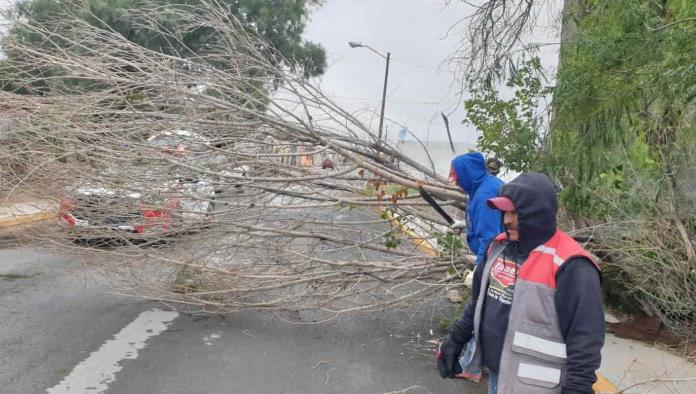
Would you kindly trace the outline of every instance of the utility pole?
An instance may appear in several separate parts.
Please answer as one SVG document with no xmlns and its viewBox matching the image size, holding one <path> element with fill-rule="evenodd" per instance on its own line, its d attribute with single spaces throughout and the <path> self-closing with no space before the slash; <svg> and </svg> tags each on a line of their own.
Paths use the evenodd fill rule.
<svg viewBox="0 0 696 394">
<path fill-rule="evenodd" d="M 390 60 L 390 52 L 387 52 L 386 57 L 386 65 L 384 81 L 382 97 L 380 117 L 378 132 L 377 149 L 377 156 L 379 159 L 379 150 L 382 139 L 383 133 L 383 128 L 385 108 L 388 80 Z"/>
<path fill-rule="evenodd" d="M 379 151 L 383 136 L 384 115 L 385 109 L 387 88 L 388 84 L 388 78 L 390 62 L 390 52 L 386 52 L 386 56 L 381 53 L 368 45 L 358 42 L 352 41 L 348 43 L 351 48 L 366 48 L 378 55 L 386 60 L 386 64 L 384 81 L 381 106 L 379 125 L 378 130 L 378 137 L 376 145 L 376 155 L 378 160 L 380 156 Z"/>
</svg>

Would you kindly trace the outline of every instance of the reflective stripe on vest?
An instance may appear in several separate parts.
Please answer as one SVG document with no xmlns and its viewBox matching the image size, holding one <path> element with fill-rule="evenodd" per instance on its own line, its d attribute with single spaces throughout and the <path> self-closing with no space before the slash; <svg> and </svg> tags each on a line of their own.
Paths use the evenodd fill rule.
<svg viewBox="0 0 696 394">
<path fill-rule="evenodd" d="M 514 333 L 513 346 L 519 347 L 562 359 L 567 359 L 566 350 L 566 346 L 564 343 L 556 342 L 528 334 L 527 334 L 518 331 Z"/>
<path fill-rule="evenodd" d="M 521 362 L 518 367 L 517 376 L 521 378 L 533 379 L 554 384 L 560 384 L 561 370 L 556 368 L 547 367 Z"/>
<path fill-rule="evenodd" d="M 558 266 L 560 266 L 564 261 L 561 257 L 556 254 L 556 249 L 542 245 L 534 249 L 534 251 L 550 255 L 553 257 L 553 262 Z"/>
</svg>

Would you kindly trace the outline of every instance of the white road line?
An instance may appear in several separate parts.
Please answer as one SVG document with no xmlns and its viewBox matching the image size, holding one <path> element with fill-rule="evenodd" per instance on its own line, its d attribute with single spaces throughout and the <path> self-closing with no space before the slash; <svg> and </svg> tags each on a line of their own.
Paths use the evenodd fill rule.
<svg viewBox="0 0 696 394">
<path fill-rule="evenodd" d="M 57 385 L 46 390 L 50 394 L 75 393 L 101 393 L 107 390 L 109 384 L 115 381 L 115 374 L 122 369 L 120 362 L 125 359 L 137 359 L 138 351 L 144 348 L 148 339 L 163 332 L 179 314 L 175 312 L 165 311 L 154 309 L 140 314 L 135 320 L 125 327 L 111 339 L 107 341 L 97 350 L 90 354 L 90 356 L 81 362 Z"/>
</svg>

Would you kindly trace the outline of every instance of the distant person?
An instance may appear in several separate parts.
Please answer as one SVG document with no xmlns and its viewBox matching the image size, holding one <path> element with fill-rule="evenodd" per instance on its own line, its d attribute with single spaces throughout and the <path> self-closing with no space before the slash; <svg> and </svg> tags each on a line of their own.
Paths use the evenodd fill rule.
<svg viewBox="0 0 696 394">
<path fill-rule="evenodd" d="M 486 206 L 486 200 L 497 196 L 498 191 L 504 182 L 496 177 L 488 174 L 486 163 L 482 153 L 475 152 L 456 156 L 451 163 L 449 181 L 458 185 L 468 196 L 466 225 L 467 231 L 467 242 L 470 249 L 476 256 L 476 265 L 481 262 L 492 239 L 503 231 L 501 212 Z"/>
<path fill-rule="evenodd" d="M 498 176 L 500 172 L 503 162 L 497 158 L 493 157 L 486 159 L 486 164 L 489 175 Z"/>
<path fill-rule="evenodd" d="M 334 168 L 334 164 L 329 158 L 325 158 L 322 162 L 322 169 L 329 169 L 333 170 Z"/>
<path fill-rule="evenodd" d="M 453 324 L 441 345 L 437 361 L 440 374 L 443 378 L 454 378 L 461 370 L 460 355 L 465 344 L 472 339 L 477 346 L 466 361 L 468 368 L 489 368 L 489 393 L 591 394 L 601 359 L 600 353 L 604 340 L 604 314 L 601 300 L 599 268 L 590 255 L 572 238 L 558 229 L 556 223 L 557 203 L 554 185 L 546 175 L 525 172 L 503 187 L 498 197 L 487 200 L 489 206 L 504 213 L 505 232 L 496 237 L 486 253 L 486 262 L 477 266 L 474 277 L 472 296 L 460 319 Z"/>
</svg>

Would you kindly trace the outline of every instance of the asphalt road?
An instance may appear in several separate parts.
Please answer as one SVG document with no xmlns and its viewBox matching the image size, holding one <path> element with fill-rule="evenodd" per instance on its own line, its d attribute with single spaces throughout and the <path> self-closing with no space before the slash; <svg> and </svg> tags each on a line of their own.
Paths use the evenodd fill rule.
<svg viewBox="0 0 696 394">
<path fill-rule="evenodd" d="M 195 316 L 171 311 L 163 304 L 115 295 L 92 279 L 95 266 L 81 264 L 70 255 L 60 255 L 35 247 L 0 249 L 0 393 L 82 392 L 101 393 L 381 393 L 389 392 L 484 393 L 486 387 L 465 382 L 440 379 L 434 366 L 430 345 L 425 342 L 431 339 L 430 330 L 436 328 L 441 309 L 430 306 L 379 314 L 347 316 L 322 324 L 288 323 L 278 316 L 252 312 L 221 316 Z"/>
</svg>

